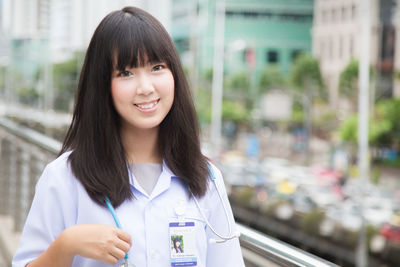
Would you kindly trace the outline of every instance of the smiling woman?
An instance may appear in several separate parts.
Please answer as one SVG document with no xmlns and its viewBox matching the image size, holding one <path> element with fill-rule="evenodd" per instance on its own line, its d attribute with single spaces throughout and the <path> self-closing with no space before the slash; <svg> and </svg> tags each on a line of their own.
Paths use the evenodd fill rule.
<svg viewBox="0 0 400 267">
<path fill-rule="evenodd" d="M 123 132 L 127 129 L 135 128 L 136 131 L 145 130 L 157 131 L 160 124 L 168 113 L 172 106 L 174 97 L 174 80 L 172 72 L 165 63 L 157 64 L 146 63 L 145 66 L 133 68 L 127 68 L 123 71 L 115 70 L 112 77 L 111 87 L 114 106 L 121 117 L 121 131 Z"/>
<path fill-rule="evenodd" d="M 13 263 L 13 267 L 58 266 L 88 267 L 125 266 L 186 266 L 212 267 L 221 266 L 244 267 L 242 256 L 234 225 L 234 221 L 221 173 L 200 151 L 199 128 L 191 94 L 175 47 L 164 27 L 151 15 L 137 8 L 127 7 L 107 15 L 98 26 L 88 47 L 78 87 L 78 92 L 72 121 L 58 158 L 47 165 L 36 187 L 35 195 Z M 173 253 L 171 249 L 172 236 L 180 236 L 180 253 Z M 209 244 L 217 235 L 220 239 L 217 245 Z M 230 232 L 228 237 L 224 236 L 227 228 Z"/>
</svg>

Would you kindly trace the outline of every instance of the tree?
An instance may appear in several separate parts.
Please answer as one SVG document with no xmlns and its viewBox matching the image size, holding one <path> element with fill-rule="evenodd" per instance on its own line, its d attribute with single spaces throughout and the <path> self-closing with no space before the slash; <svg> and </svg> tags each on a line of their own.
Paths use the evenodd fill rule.
<svg viewBox="0 0 400 267">
<path fill-rule="evenodd" d="M 375 112 L 370 120 L 369 127 L 369 140 L 372 145 L 391 147 L 397 150 L 400 148 L 400 120 L 398 119 L 400 112 L 400 99 L 386 99 L 388 100 L 383 100 L 377 103 L 374 110 Z M 357 115 L 352 115 L 344 121 L 340 128 L 340 135 L 342 140 L 352 142 L 355 144 L 357 141 Z"/>
<path fill-rule="evenodd" d="M 357 107 L 358 99 L 358 73 L 359 65 L 357 60 L 351 60 L 348 64 L 340 74 L 339 81 L 339 94 L 347 98 L 348 98 L 353 105 L 353 107 Z"/>
<path fill-rule="evenodd" d="M 248 73 L 244 72 L 239 72 L 227 79 L 224 85 L 224 94 L 225 98 L 234 101 L 238 101 L 249 109 L 252 109 L 253 105 L 253 100 L 251 96 L 250 81 Z"/>
<path fill-rule="evenodd" d="M 377 144 L 391 146 L 399 151 L 400 149 L 400 122 L 399 118 L 400 110 L 400 98 L 396 99 L 388 99 L 380 101 L 376 104 L 375 113 L 375 117 L 377 121 L 386 120 L 390 123 L 391 127 L 390 131 L 387 132 L 378 137 L 377 138 Z"/>
<path fill-rule="evenodd" d="M 72 59 L 59 63 L 53 65 L 53 74 L 55 93 L 55 107 L 56 109 L 68 111 L 73 101 L 76 89 L 77 89 L 79 72 L 80 72 L 81 64 L 83 61 L 83 52 L 77 52 Z"/>
<path fill-rule="evenodd" d="M 324 97 L 325 93 L 321 74 L 318 60 L 307 54 L 303 54 L 298 56 L 293 65 L 290 75 L 290 79 L 296 90 L 302 94 Z"/>
<path fill-rule="evenodd" d="M 310 55 L 306 54 L 301 54 L 303 55 L 299 55 L 295 61 L 290 74 L 290 78 L 293 85 L 296 91 L 295 92 L 303 98 L 303 108 L 305 116 L 304 124 L 304 128 L 306 132 L 305 151 L 305 163 L 308 164 L 310 156 L 309 153 L 309 141 L 312 131 L 312 105 L 314 97 L 320 97 L 324 96 L 324 88 L 320 71 L 318 61 Z"/>
<path fill-rule="evenodd" d="M 359 64 L 358 60 L 354 60 L 351 60 L 340 74 L 339 79 L 339 94 L 348 99 L 351 103 L 355 110 L 358 106 L 358 76 Z M 374 68 L 370 67 L 370 79 L 373 77 L 374 73 L 373 69 Z"/>
<path fill-rule="evenodd" d="M 382 136 L 386 135 L 392 131 L 392 123 L 387 119 L 371 119 L 369 125 L 369 142 L 373 145 L 379 145 L 378 141 Z M 356 114 L 355 114 L 348 117 L 343 123 L 340 128 L 340 136 L 342 140 L 355 144 L 358 139 L 358 118 Z"/>
<path fill-rule="evenodd" d="M 278 66 L 274 65 L 269 65 L 261 71 L 261 75 L 259 83 L 260 93 L 264 93 L 271 89 L 279 89 L 283 87 L 286 83 L 285 79 L 279 69 Z"/>
</svg>

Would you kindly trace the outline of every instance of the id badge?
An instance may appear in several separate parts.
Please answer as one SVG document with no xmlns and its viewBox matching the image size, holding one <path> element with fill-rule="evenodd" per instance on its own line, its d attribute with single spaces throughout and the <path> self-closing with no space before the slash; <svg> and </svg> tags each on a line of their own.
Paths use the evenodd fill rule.
<svg viewBox="0 0 400 267">
<path fill-rule="evenodd" d="M 197 266 L 197 253 L 195 235 L 195 221 L 171 221 L 169 224 L 170 248 L 171 252 L 171 267 Z"/>
<path fill-rule="evenodd" d="M 123 263 L 118 267 L 136 267 L 134 265 L 127 262 L 125 262 Z"/>
</svg>

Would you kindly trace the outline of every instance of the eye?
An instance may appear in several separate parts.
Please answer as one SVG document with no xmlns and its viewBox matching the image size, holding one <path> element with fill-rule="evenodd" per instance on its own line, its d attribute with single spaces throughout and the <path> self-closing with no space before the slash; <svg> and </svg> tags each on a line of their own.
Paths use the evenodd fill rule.
<svg viewBox="0 0 400 267">
<path fill-rule="evenodd" d="M 120 71 L 117 76 L 120 77 L 129 77 L 133 75 L 133 73 L 129 71 L 125 70 L 124 71 Z"/>
<path fill-rule="evenodd" d="M 160 71 L 166 68 L 167 67 L 163 64 L 159 64 L 155 65 L 152 69 L 152 71 Z"/>
</svg>

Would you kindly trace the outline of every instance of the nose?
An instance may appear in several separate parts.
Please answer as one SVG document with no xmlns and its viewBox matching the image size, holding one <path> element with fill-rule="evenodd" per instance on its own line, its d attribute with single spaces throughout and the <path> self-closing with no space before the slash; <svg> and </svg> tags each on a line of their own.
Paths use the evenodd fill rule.
<svg viewBox="0 0 400 267">
<path fill-rule="evenodd" d="M 154 90 L 153 84 L 150 75 L 146 73 L 141 73 L 139 76 L 137 87 L 137 94 L 147 95 L 151 94 Z"/>
</svg>

